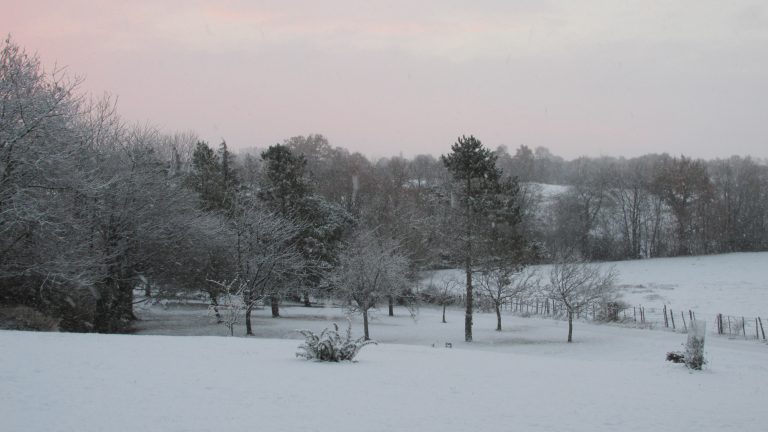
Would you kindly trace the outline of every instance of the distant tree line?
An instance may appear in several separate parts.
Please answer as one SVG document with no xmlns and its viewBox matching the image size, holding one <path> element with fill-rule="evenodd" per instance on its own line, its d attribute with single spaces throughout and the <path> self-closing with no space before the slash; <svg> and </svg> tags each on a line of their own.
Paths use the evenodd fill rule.
<svg viewBox="0 0 768 432">
<path fill-rule="evenodd" d="M 652 154 L 630 159 L 620 158 L 579 158 L 568 162 L 550 155 L 548 151 L 541 149 L 532 152 L 523 145 L 512 156 L 502 148 L 497 150 L 502 168 L 515 171 L 522 182 L 567 185 L 556 193 L 545 193 L 538 198 L 540 208 L 537 238 L 551 251 L 571 250 L 588 260 L 613 260 L 767 250 L 768 246 L 768 166 L 765 161 L 739 156 L 708 161 L 664 154 Z"/>
<path fill-rule="evenodd" d="M 633 159 L 587 158 L 565 161 L 542 148 L 532 151 L 523 145 L 512 155 L 503 147 L 491 152 L 475 136 L 460 137 L 445 156 L 387 157 L 375 161 L 329 143 L 323 135 L 296 136 L 262 149 L 233 153 L 225 141 L 213 147 L 191 132 L 168 135 L 150 127 L 130 125 L 120 118 L 112 98 L 93 99 L 78 92 L 80 81 L 56 70 L 46 74 L 38 59 L 7 39 L 0 53 L 0 305 L 26 306 L 59 319 L 62 330 L 113 332 L 124 330 L 135 317 L 133 307 L 140 289 L 144 296 L 173 295 L 180 292 L 203 292 L 214 308 L 236 291 L 242 298 L 248 335 L 253 332 L 250 316 L 255 305 L 266 304 L 275 318 L 287 298 L 310 306 L 314 297 L 331 296 L 365 315 L 372 306 L 406 304 L 413 298 L 411 287 L 422 269 L 464 267 L 467 278 L 466 339 L 471 341 L 473 276 L 480 273 L 509 280 L 527 264 L 571 258 L 589 260 L 624 259 L 768 249 L 768 166 L 750 158 L 705 161 L 655 154 Z"/>
</svg>

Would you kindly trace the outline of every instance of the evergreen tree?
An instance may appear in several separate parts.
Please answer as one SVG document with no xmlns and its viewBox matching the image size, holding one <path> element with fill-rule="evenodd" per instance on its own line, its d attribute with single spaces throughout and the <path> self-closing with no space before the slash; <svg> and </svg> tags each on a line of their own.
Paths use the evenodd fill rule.
<svg viewBox="0 0 768 432">
<path fill-rule="evenodd" d="M 230 214 L 235 211 L 236 194 L 239 187 L 240 182 L 235 169 L 235 157 L 228 149 L 226 141 L 222 141 L 219 147 L 217 154 L 220 164 L 218 183 L 219 187 L 217 199 L 219 208 Z"/>
<path fill-rule="evenodd" d="M 188 183 L 191 188 L 199 194 L 201 202 L 201 207 L 205 210 L 211 210 L 220 208 L 221 172 L 221 166 L 218 155 L 214 151 L 206 142 L 201 141 L 196 144 L 192 157 L 192 171 L 188 178 Z"/>
<path fill-rule="evenodd" d="M 460 188 L 462 197 L 462 219 L 463 230 L 461 254 L 463 255 L 466 277 L 465 341 L 472 342 L 473 306 L 473 293 L 472 276 L 474 265 L 474 250 L 477 234 L 473 230 L 475 225 L 474 220 L 482 210 L 484 197 L 490 189 L 498 186 L 500 172 L 496 167 L 496 156 L 489 150 L 482 145 L 481 141 L 471 135 L 460 137 L 452 147 L 450 154 L 441 156 L 442 161 L 453 176 Z"/>
<path fill-rule="evenodd" d="M 310 191 L 305 176 L 306 159 L 301 155 L 296 155 L 285 145 L 278 144 L 269 147 L 266 151 L 262 152 L 261 156 L 265 164 L 265 174 L 260 197 L 284 217 L 296 217 L 299 210 L 301 201 L 307 197 Z"/>
</svg>

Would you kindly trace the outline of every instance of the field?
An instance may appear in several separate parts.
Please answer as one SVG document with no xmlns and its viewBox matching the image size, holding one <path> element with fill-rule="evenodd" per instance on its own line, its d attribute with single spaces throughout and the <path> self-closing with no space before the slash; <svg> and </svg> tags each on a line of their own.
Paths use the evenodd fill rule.
<svg viewBox="0 0 768 432">
<path fill-rule="evenodd" d="M 677 310 L 693 310 L 700 316 L 712 322 L 716 313 L 728 315 L 754 317 L 768 317 L 768 253 L 734 253 L 721 255 L 653 259 L 602 263 L 603 268 L 613 267 L 618 273 L 617 284 L 623 299 L 629 304 L 660 308 L 665 304 Z M 455 270 L 443 270 L 426 277 L 425 282 L 453 278 L 463 281 L 463 272 Z M 536 267 L 545 279 L 549 267 L 545 265 Z"/>
<path fill-rule="evenodd" d="M 768 345 L 759 342 L 708 335 L 706 353 L 709 363 L 701 373 L 663 361 L 667 351 L 680 349 L 686 335 L 680 333 L 576 322 L 573 344 L 565 343 L 567 327 L 563 321 L 504 315 L 504 331 L 495 332 L 495 315 L 476 314 L 474 343 L 463 343 L 463 311 L 449 308 L 447 324 L 441 324 L 438 308 L 423 306 L 414 317 L 399 307 L 394 318 L 380 312 L 371 323 L 371 335 L 380 345 L 365 347 L 357 363 L 325 364 L 299 360 L 294 355 L 301 338 L 294 329 L 321 329 L 334 322 L 345 323 L 344 312 L 336 307 L 283 307 L 281 318 L 269 318 L 269 310 L 257 310 L 254 322 L 256 337 L 225 337 L 227 329 L 212 322 L 202 305 L 155 306 L 141 311 L 136 335 L 115 335 L 0 332 L 0 417 L 3 431 L 199 431 L 253 428 L 274 431 L 461 431 L 472 430 L 495 431 L 634 431 L 657 430 L 700 431 L 762 430 L 768 421 L 764 405 L 768 397 Z M 684 260 L 655 260 L 624 264 L 626 282 L 653 286 L 668 299 L 685 299 L 695 287 L 703 287 L 697 305 L 717 304 L 735 295 L 706 298 L 722 280 L 735 293 L 767 295 L 743 285 L 756 285 L 765 266 L 755 268 L 768 254 L 743 254 L 692 259 L 687 267 Z M 731 304 L 734 308 L 756 303 L 734 298 Z M 715 279 L 704 268 L 716 273 L 715 265 L 727 273 Z M 360 320 L 353 319 L 353 332 L 361 334 Z M 767 309 L 760 299 L 754 311 Z"/>
</svg>

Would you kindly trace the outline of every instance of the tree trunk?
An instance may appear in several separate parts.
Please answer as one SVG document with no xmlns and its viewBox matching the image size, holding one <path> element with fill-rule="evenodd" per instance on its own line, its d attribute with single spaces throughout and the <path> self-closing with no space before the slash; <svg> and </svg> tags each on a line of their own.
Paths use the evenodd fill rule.
<svg viewBox="0 0 768 432">
<path fill-rule="evenodd" d="M 252 331 L 251 316 L 252 309 L 253 307 L 252 302 L 248 302 L 246 306 L 245 320 L 246 324 L 246 336 L 252 336 L 254 335 Z"/>
<path fill-rule="evenodd" d="M 466 257 L 466 301 L 465 324 L 465 342 L 472 342 L 473 306 L 472 268 L 472 240 L 471 195 L 471 178 L 467 175 L 467 180 L 466 191 L 467 195 L 465 204 L 467 219 L 465 220 L 467 232 Z"/>
<path fill-rule="evenodd" d="M 495 308 L 497 319 L 497 326 L 496 331 L 502 331 L 501 318 L 501 313 L 500 304 L 495 304 Z"/>
<path fill-rule="evenodd" d="M 445 319 L 446 311 L 446 306 L 444 303 L 442 313 L 442 323 L 446 323 L 446 317 Z"/>
<path fill-rule="evenodd" d="M 572 342 L 573 324 L 573 311 L 569 309 L 568 312 L 568 337 L 567 342 L 570 343 Z"/>
<path fill-rule="evenodd" d="M 466 300 L 465 323 L 465 342 L 472 342 L 473 307 L 473 292 L 472 283 L 471 262 L 471 258 L 467 258 L 466 271 Z"/>
<path fill-rule="evenodd" d="M 394 297 L 390 295 L 389 297 L 388 295 L 388 314 L 390 317 L 394 316 Z"/>
<path fill-rule="evenodd" d="M 270 298 L 272 317 L 275 318 L 279 317 L 279 297 L 275 295 L 274 295 L 270 297 Z"/>
<path fill-rule="evenodd" d="M 311 307 L 309 292 L 308 290 L 307 290 L 303 292 L 304 298 L 303 302 L 305 307 Z"/>
<path fill-rule="evenodd" d="M 207 292 L 211 301 L 211 305 L 212 305 L 214 310 L 216 319 L 217 319 L 217 323 L 222 323 L 223 321 L 219 309 L 219 305 L 217 296 L 215 293 L 215 289 L 210 289 L 210 287 L 207 291 Z"/>
<path fill-rule="evenodd" d="M 244 301 L 246 309 L 245 315 L 246 329 L 246 336 L 253 336 L 251 321 L 251 314 L 253 307 L 252 294 L 249 287 L 244 293 Z"/>
<path fill-rule="evenodd" d="M 364 334 L 364 340 L 370 340 L 369 335 L 369 329 L 368 314 L 368 310 L 364 308 L 363 312 L 363 316 Z"/>
</svg>

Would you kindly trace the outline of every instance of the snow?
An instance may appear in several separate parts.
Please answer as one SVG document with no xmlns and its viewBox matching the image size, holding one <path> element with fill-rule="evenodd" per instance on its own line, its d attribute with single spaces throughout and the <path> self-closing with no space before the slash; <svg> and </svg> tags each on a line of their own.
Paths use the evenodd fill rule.
<svg viewBox="0 0 768 432">
<path fill-rule="evenodd" d="M 617 284 L 624 300 L 629 304 L 661 309 L 665 304 L 677 311 L 691 310 L 713 323 L 715 314 L 752 317 L 768 317 L 768 252 L 751 253 L 735 253 L 718 255 L 638 260 L 601 263 L 606 267 L 613 266 L 618 272 Z M 453 277 L 462 282 L 464 275 L 462 270 L 444 270 L 425 275 L 424 283 L 434 282 Z M 535 266 L 545 279 L 550 267 L 546 266 Z"/>
<path fill-rule="evenodd" d="M 533 182 L 524 182 L 522 186 L 531 188 L 537 192 L 545 202 L 552 202 L 556 198 L 561 195 L 565 194 L 571 187 L 567 185 L 563 185 L 549 184 Z"/>
<path fill-rule="evenodd" d="M 630 261 L 614 263 L 620 273 L 619 284 L 624 285 L 623 289 L 625 300 L 635 304 L 665 304 L 674 306 L 678 309 L 691 309 L 712 317 L 719 312 L 728 315 L 760 316 L 764 317 L 768 316 L 768 253 L 737 253 L 718 255 Z"/>
<path fill-rule="evenodd" d="M 371 320 L 371 336 L 381 344 L 362 349 L 357 363 L 325 364 L 296 359 L 294 355 L 302 338 L 294 329 L 320 330 L 335 322 L 344 325 L 344 311 L 334 306 L 307 308 L 291 305 L 281 308 L 281 318 L 271 318 L 269 308 L 254 311 L 255 337 L 225 337 L 229 330 L 212 322 L 203 304 L 156 306 L 140 311 L 136 335 L 67 334 L 0 331 L 0 431 L 213 431 L 233 429 L 333 431 L 631 431 L 664 430 L 695 431 L 764 430 L 768 418 L 764 405 L 768 397 L 768 344 L 707 334 L 705 371 L 695 372 L 663 360 L 667 351 L 681 350 L 687 335 L 679 333 L 575 322 L 574 343 L 566 343 L 567 323 L 553 319 L 516 317 L 505 311 L 502 332 L 495 332 L 495 315 L 475 313 L 474 343 L 463 343 L 463 310 L 449 307 L 446 324 L 441 324 L 439 307 L 421 307 L 413 319 L 407 311 L 398 307 L 394 318 L 380 312 Z M 766 289 L 760 288 L 768 273 L 768 254 L 733 254 L 720 256 L 616 263 L 625 284 L 642 284 L 672 303 L 690 302 L 707 311 L 713 306 L 766 313 Z M 353 320 L 353 337 L 363 331 L 359 317 Z M 650 293 L 627 290 L 628 295 L 646 296 Z M 235 334 L 245 333 L 241 324 Z"/>
<path fill-rule="evenodd" d="M 574 344 L 565 344 L 566 326 L 561 321 L 504 316 L 505 332 L 494 332 L 495 318 L 490 314 L 476 314 L 475 343 L 462 343 L 463 317 L 461 310 L 449 309 L 448 324 L 441 324 L 437 308 L 422 308 L 414 321 L 400 308 L 396 317 L 379 316 L 371 325 L 372 335 L 382 343 L 362 349 L 358 363 L 328 364 L 303 361 L 293 356 L 300 341 L 292 329 L 304 327 L 322 328 L 341 315 L 341 310 L 316 308 L 317 315 L 307 313 L 303 307 L 283 308 L 285 318 L 269 319 L 267 310 L 257 312 L 256 333 L 297 339 L 36 333 L 0 331 L 0 413 L 5 431 L 200 431 L 251 428 L 275 431 L 378 431 L 411 430 L 419 431 L 514 430 L 537 431 L 762 430 L 768 418 L 762 405 L 768 397 L 765 344 L 711 337 L 707 341 L 708 368 L 697 374 L 663 360 L 667 351 L 680 348 L 686 337 L 682 334 L 576 323 Z M 446 341 L 452 342 L 454 349 L 443 348 Z M 361 333 L 356 319 L 355 334 Z M 176 315 L 190 314 L 191 308 Z"/>
</svg>

